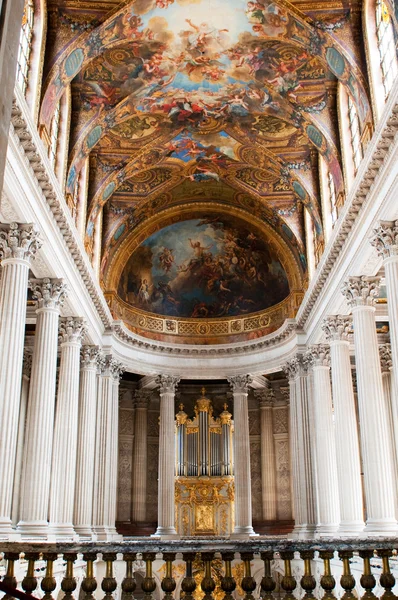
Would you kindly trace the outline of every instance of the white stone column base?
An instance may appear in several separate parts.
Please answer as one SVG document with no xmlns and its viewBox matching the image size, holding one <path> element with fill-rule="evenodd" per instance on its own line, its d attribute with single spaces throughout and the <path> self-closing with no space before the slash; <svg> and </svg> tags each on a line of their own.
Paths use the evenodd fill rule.
<svg viewBox="0 0 398 600">
<path fill-rule="evenodd" d="M 398 532 L 398 522 L 394 520 L 368 519 L 364 531 L 368 536 L 396 536 Z"/>
<path fill-rule="evenodd" d="M 230 535 L 230 539 L 239 539 L 246 538 L 254 536 L 256 536 L 259 534 L 256 534 L 252 526 L 235 526 L 233 533 Z"/>
<path fill-rule="evenodd" d="M 158 526 L 158 527 L 153 537 L 160 537 L 163 539 L 179 539 L 180 537 L 177 533 L 176 529 L 173 527 L 166 527 Z"/>
<path fill-rule="evenodd" d="M 92 525 L 74 525 L 74 530 L 81 540 L 84 539 L 89 539 L 95 541 L 93 538 L 95 535 L 91 526 Z"/>
<path fill-rule="evenodd" d="M 314 539 L 316 527 L 312 525 L 307 525 L 303 524 L 305 525 L 300 525 L 295 527 L 292 533 L 288 535 L 288 539 Z"/>
<path fill-rule="evenodd" d="M 50 523 L 48 527 L 48 540 L 53 539 L 57 541 L 60 540 L 69 540 L 78 541 L 79 537 L 76 533 L 71 523 Z"/>
<path fill-rule="evenodd" d="M 123 540 L 123 536 L 117 533 L 116 529 L 111 527 L 95 527 L 94 535 L 96 536 L 96 541 L 119 541 Z"/>
<path fill-rule="evenodd" d="M 354 521 L 352 522 L 341 522 L 338 531 L 338 535 L 347 537 L 356 536 L 359 534 L 364 532 L 364 528 L 365 526 L 363 521 Z"/>
<path fill-rule="evenodd" d="M 47 539 L 48 535 L 48 521 L 20 521 L 17 528 L 17 533 L 18 531 L 23 539 Z"/>
<path fill-rule="evenodd" d="M 315 535 L 320 537 L 327 536 L 335 536 L 339 528 L 339 523 L 334 523 L 336 524 L 318 524 L 315 531 Z"/>
<path fill-rule="evenodd" d="M 13 541 L 20 541 L 21 537 L 21 534 L 14 529 L 11 524 L 11 520 L 6 520 L 0 521 L 0 540 Z"/>
</svg>

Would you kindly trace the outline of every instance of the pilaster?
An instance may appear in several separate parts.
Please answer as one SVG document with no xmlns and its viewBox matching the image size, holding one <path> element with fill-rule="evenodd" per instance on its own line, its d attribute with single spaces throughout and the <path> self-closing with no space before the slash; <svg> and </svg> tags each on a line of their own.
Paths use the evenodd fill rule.
<svg viewBox="0 0 398 600">
<path fill-rule="evenodd" d="M 132 486 L 132 514 L 131 518 L 133 523 L 142 523 L 146 521 L 147 482 L 147 473 L 148 469 L 147 460 L 147 439 L 148 417 L 148 409 L 152 393 L 151 390 L 137 390 L 135 393 L 135 419 L 133 453 L 133 465 L 134 463 Z"/>
<path fill-rule="evenodd" d="M 260 411 L 261 449 L 261 470 L 262 492 L 263 521 L 275 521 L 277 517 L 276 473 L 273 427 L 273 408 L 275 395 L 272 389 L 255 390 L 255 396 L 259 403 Z"/>
</svg>

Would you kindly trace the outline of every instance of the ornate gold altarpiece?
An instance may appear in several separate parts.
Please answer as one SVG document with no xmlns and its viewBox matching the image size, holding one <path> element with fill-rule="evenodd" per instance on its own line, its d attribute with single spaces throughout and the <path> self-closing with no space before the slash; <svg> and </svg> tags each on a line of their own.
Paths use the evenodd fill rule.
<svg viewBox="0 0 398 600">
<path fill-rule="evenodd" d="M 175 485 L 176 517 L 177 532 L 183 536 L 216 535 L 229 535 L 234 529 L 234 489 L 232 437 L 233 433 L 232 415 L 228 412 L 226 403 L 220 417 L 214 418 L 212 402 L 205 396 L 205 388 L 195 405 L 195 417 L 190 420 L 180 404 L 180 411 L 176 416 L 176 438 L 177 456 Z"/>
</svg>

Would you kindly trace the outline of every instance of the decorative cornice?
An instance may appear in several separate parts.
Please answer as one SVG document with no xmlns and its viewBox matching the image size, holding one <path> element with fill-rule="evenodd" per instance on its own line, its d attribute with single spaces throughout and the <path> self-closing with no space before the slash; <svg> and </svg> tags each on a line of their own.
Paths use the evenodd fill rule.
<svg viewBox="0 0 398 600">
<path fill-rule="evenodd" d="M 159 375 L 156 380 L 157 385 L 159 386 L 159 390 L 161 395 L 167 393 L 175 393 L 178 384 L 181 378 L 179 377 L 168 375 Z"/>
<path fill-rule="evenodd" d="M 325 318 L 322 324 L 322 329 L 325 334 L 327 342 L 347 340 L 349 335 L 352 330 L 352 317 L 343 315 L 338 315 Z"/>
<path fill-rule="evenodd" d="M 330 367 L 330 350 L 328 346 L 321 344 L 320 344 L 309 347 L 305 354 L 305 359 L 309 365 L 313 367 L 323 366 Z"/>
<path fill-rule="evenodd" d="M 0 224 L 0 259 L 4 260 L 13 258 L 18 259 L 29 260 L 40 248 L 42 244 L 39 232 L 35 228 L 34 224 L 21 224 L 13 222 L 9 224 Z"/>
<path fill-rule="evenodd" d="M 252 377 L 249 375 L 237 375 L 229 378 L 228 377 L 228 381 L 232 389 L 233 394 L 247 394 L 249 387 L 252 382 Z"/>
<path fill-rule="evenodd" d="M 272 388 L 263 388 L 265 389 L 255 390 L 254 392 L 254 396 L 259 403 L 260 408 L 265 408 L 272 407 L 274 403 L 275 399 L 275 394 Z"/>
<path fill-rule="evenodd" d="M 375 247 L 379 255 L 385 259 L 394 256 L 398 256 L 398 220 L 396 221 L 380 221 L 378 227 L 373 229 L 373 234 L 370 240 L 371 245 Z"/>
<path fill-rule="evenodd" d="M 373 306 L 375 302 L 375 298 L 378 296 L 379 292 L 380 277 L 370 277 L 362 276 L 360 277 L 350 277 L 343 285 L 341 291 L 346 298 L 348 304 L 351 308 L 363 306 Z"/>
<path fill-rule="evenodd" d="M 392 361 L 391 348 L 391 344 L 381 344 L 383 345 L 379 345 L 379 350 L 380 360 L 382 372 L 390 372 L 390 369 L 392 369 Z"/>
<path fill-rule="evenodd" d="M 59 321 L 59 340 L 60 344 L 69 343 L 76 343 L 81 344 L 84 337 L 87 331 L 87 325 L 83 318 L 69 317 L 61 317 Z"/>
<path fill-rule="evenodd" d="M 31 279 L 29 282 L 29 286 L 32 291 L 32 298 L 37 301 L 38 308 L 59 308 L 62 306 L 67 295 L 67 286 L 62 279 L 53 279 L 46 278 L 42 279 Z"/>
<path fill-rule="evenodd" d="M 100 355 L 100 350 L 98 346 L 90 346 L 86 345 L 81 347 L 81 369 L 96 369 L 98 366 L 98 359 Z"/>
</svg>

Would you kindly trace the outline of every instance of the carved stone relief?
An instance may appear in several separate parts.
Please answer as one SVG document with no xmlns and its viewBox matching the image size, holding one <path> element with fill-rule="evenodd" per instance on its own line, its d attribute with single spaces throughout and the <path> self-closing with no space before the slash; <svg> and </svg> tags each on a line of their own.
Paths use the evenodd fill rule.
<svg viewBox="0 0 398 600">
<path fill-rule="evenodd" d="M 262 520 L 262 493 L 261 470 L 261 446 L 260 441 L 250 441 L 250 453 L 251 475 L 252 508 L 252 517 L 254 522 Z"/>
<path fill-rule="evenodd" d="M 280 520 L 288 520 L 292 518 L 291 495 L 291 476 L 290 467 L 289 442 L 287 435 L 281 435 L 275 438 L 276 475 L 277 485 L 277 518 Z"/>
</svg>

